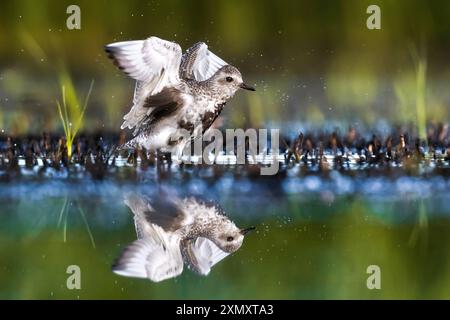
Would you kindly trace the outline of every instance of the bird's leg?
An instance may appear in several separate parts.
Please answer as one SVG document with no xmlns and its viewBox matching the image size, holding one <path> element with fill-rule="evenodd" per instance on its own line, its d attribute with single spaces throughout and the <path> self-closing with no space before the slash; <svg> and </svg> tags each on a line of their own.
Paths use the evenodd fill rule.
<svg viewBox="0 0 450 320">
<path fill-rule="evenodd" d="M 172 162 L 176 164 L 182 166 L 183 164 L 190 163 L 190 161 L 188 158 L 187 161 L 183 160 L 183 153 L 186 143 L 181 142 L 174 146 L 173 148 L 170 155 L 172 156 Z"/>
<path fill-rule="evenodd" d="M 169 166 L 172 164 L 172 156 L 171 152 L 165 152 L 164 155 L 165 159 L 166 159 Z"/>
<path fill-rule="evenodd" d="M 172 152 L 170 155 L 170 156 L 174 155 L 173 159 L 174 163 L 179 164 L 179 165 L 183 163 L 182 157 L 183 153 L 183 148 L 180 148 L 178 145 Z"/>
<path fill-rule="evenodd" d="M 169 165 L 172 163 L 171 154 L 170 152 L 164 152 L 160 150 L 159 149 L 156 153 L 157 162 L 161 163 L 162 165 L 166 160 Z"/>
</svg>

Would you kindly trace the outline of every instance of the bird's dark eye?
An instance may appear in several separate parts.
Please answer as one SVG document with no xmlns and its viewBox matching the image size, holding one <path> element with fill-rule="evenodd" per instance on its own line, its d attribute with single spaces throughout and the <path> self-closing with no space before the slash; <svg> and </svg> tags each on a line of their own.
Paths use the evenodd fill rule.
<svg viewBox="0 0 450 320">
<path fill-rule="evenodd" d="M 228 238 L 227 236 L 227 241 L 230 242 L 234 240 L 235 239 L 231 236 L 229 236 Z"/>
<path fill-rule="evenodd" d="M 227 78 L 226 76 L 226 81 L 228 82 L 232 82 L 233 80 L 233 78 L 228 76 Z"/>
</svg>

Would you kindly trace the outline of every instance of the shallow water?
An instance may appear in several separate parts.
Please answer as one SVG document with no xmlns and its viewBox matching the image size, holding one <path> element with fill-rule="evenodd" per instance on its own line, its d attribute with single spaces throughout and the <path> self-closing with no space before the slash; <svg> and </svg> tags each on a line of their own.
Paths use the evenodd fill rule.
<svg viewBox="0 0 450 320">
<path fill-rule="evenodd" d="M 130 182 L 78 180 L 23 181 L 11 184 L 0 184 L 0 298 L 80 298 L 134 298 L 145 299 L 168 298 L 242 298 L 246 299 L 273 298 L 301 299 L 306 298 L 450 298 L 450 231 L 449 180 L 444 177 L 396 177 L 350 178 L 334 170 L 326 180 L 320 175 L 280 179 L 272 178 L 259 179 L 237 178 L 225 174 L 217 179 L 192 178 L 187 180 L 173 179 L 157 183 L 151 178 L 143 179 L 140 183 Z M 186 268 L 180 276 L 157 283 L 148 280 L 118 276 L 111 271 L 111 266 L 126 246 L 136 239 L 132 212 L 124 203 L 125 193 L 153 196 L 162 190 L 171 197 L 193 196 L 217 203 L 239 228 L 253 225 L 258 228 L 246 237 L 241 248 L 214 266 L 208 276 L 201 276 Z M 369 290 L 366 285 L 368 265 L 378 265 L 381 270 L 381 290 Z M 66 285 L 68 265 L 78 265 L 81 269 L 81 289 L 69 290 Z"/>
</svg>

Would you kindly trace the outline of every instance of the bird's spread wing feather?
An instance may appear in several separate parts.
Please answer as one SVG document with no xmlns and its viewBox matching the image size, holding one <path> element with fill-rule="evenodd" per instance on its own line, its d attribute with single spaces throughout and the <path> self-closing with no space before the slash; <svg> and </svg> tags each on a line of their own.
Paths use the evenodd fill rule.
<svg viewBox="0 0 450 320">
<path fill-rule="evenodd" d="M 210 240 L 202 237 L 198 237 L 195 241 L 187 241 L 183 244 L 184 246 L 182 251 L 183 257 L 188 267 L 197 273 L 201 275 L 208 275 L 212 267 L 230 254 L 222 250 Z"/>
<path fill-rule="evenodd" d="M 149 111 L 142 106 L 143 101 L 148 95 L 152 95 L 160 92 L 163 88 L 175 85 L 180 82 L 179 75 L 179 70 L 182 53 L 180 46 L 176 43 L 163 40 L 156 37 L 151 37 L 145 40 L 120 42 L 110 44 L 105 47 L 105 50 L 114 61 L 116 65 L 133 79 L 137 80 L 133 102 L 134 104 L 129 113 L 124 116 L 124 122 L 120 128 L 132 128 L 142 121 Z"/>
<path fill-rule="evenodd" d="M 158 282 L 181 275 L 183 268 L 183 261 L 179 246 L 179 239 L 174 236 L 167 233 L 159 227 L 155 225 L 151 225 L 152 233 L 141 239 L 135 241 L 124 250 L 113 266 L 113 272 L 120 275 L 125 276 L 141 278 L 148 278 L 154 282 Z"/>
<path fill-rule="evenodd" d="M 142 91 L 144 90 L 145 84 L 143 81 L 138 81 L 140 80 L 136 81 L 134 93 L 133 98 L 133 105 L 135 105 L 139 103 L 141 96 L 142 98 Z"/>
<path fill-rule="evenodd" d="M 180 69 L 180 77 L 184 79 L 194 79 L 198 81 L 203 81 L 208 79 L 219 69 L 227 63 L 209 50 L 207 45 L 202 42 L 198 42 L 190 48 L 183 54 Z"/>
<path fill-rule="evenodd" d="M 146 234 L 146 228 L 149 224 L 145 218 L 145 212 L 152 209 L 145 197 L 136 195 L 131 193 L 125 195 L 124 203 L 130 208 L 133 213 L 137 238 L 140 239 L 144 238 Z"/>
<path fill-rule="evenodd" d="M 130 193 L 125 195 L 124 203 L 132 210 L 134 216 L 135 226 L 138 239 L 142 238 L 149 234 L 148 227 L 153 224 L 160 227 L 167 232 L 173 232 L 183 227 L 186 222 L 186 218 L 185 214 L 176 203 L 157 197 L 151 201 L 145 196 Z M 150 228 L 150 233 L 152 232 L 152 228 Z"/>
<path fill-rule="evenodd" d="M 173 87 L 166 87 L 160 92 L 154 95 L 148 96 L 143 103 L 142 108 L 148 110 L 145 115 L 139 123 L 138 121 L 134 134 L 136 137 L 140 132 L 145 130 L 152 125 L 174 114 L 181 109 L 184 104 L 184 100 L 181 92 L 177 89 Z"/>
</svg>

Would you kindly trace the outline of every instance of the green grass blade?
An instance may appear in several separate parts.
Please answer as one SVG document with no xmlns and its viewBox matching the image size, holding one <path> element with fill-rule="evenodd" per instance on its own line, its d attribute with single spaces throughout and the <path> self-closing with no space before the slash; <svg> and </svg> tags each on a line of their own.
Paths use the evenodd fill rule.
<svg viewBox="0 0 450 320">
<path fill-rule="evenodd" d="M 80 213 L 84 223 L 87 229 L 88 234 L 93 248 L 97 248 L 96 247 L 93 235 L 89 226 L 89 224 L 86 218 L 84 211 L 78 203 L 78 209 Z"/>
<path fill-rule="evenodd" d="M 61 120 L 63 127 L 65 135 L 67 136 L 67 134 L 68 134 L 66 125 L 64 117 L 61 109 L 61 105 L 60 105 L 59 101 L 56 101 L 57 106 L 58 108 L 59 116 Z"/>
<path fill-rule="evenodd" d="M 58 220 L 57 225 L 57 227 L 59 227 L 62 221 L 62 218 L 67 207 L 68 198 L 66 197 L 65 196 L 64 201 L 63 206 L 62 206 L 60 211 Z"/>
<path fill-rule="evenodd" d="M 87 108 L 88 103 L 93 89 L 94 81 L 95 80 L 92 80 L 86 97 L 85 100 L 83 108 L 74 129 L 74 135 L 76 135 L 76 134 L 81 127 L 81 126 L 83 122 L 84 115 Z"/>
<path fill-rule="evenodd" d="M 68 214 L 68 210 L 67 210 L 64 218 L 63 233 L 63 242 L 66 243 L 67 237 L 67 222 Z"/>
</svg>

